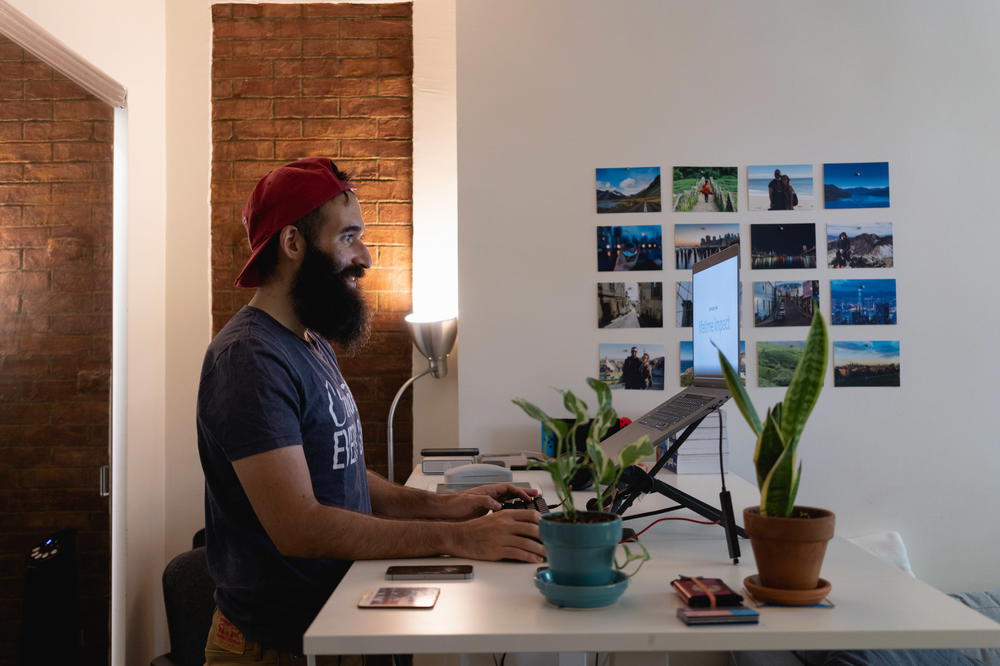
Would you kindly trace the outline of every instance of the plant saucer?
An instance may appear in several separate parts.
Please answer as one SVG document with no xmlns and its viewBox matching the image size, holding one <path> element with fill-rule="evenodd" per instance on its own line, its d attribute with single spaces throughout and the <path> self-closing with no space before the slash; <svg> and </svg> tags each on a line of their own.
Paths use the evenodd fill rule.
<svg viewBox="0 0 1000 666">
<path fill-rule="evenodd" d="M 628 587 L 629 579 L 624 573 L 616 570 L 612 572 L 612 582 L 606 585 L 588 586 L 580 586 L 560 585 L 552 582 L 551 570 L 546 569 L 537 572 L 534 579 L 535 585 L 549 602 L 555 606 L 562 608 L 593 609 L 609 606 L 615 603 Z"/>
<path fill-rule="evenodd" d="M 762 585 L 758 574 L 753 574 L 743 579 L 743 584 L 748 592 L 759 602 L 788 606 L 806 606 L 818 604 L 826 598 L 832 587 L 829 581 L 819 577 L 816 588 L 808 590 L 791 590 L 767 587 Z"/>
</svg>

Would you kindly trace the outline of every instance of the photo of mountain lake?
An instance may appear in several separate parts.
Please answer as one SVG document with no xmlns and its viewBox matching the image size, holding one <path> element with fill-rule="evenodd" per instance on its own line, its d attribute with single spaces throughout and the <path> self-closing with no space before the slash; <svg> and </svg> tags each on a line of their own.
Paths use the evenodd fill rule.
<svg viewBox="0 0 1000 666">
<path fill-rule="evenodd" d="M 826 209 L 879 208 L 889 207 L 890 201 L 888 162 L 868 162 L 866 163 L 834 163 L 824 164 L 824 205 Z"/>
<path fill-rule="evenodd" d="M 615 213 L 658 212 L 662 210 L 661 200 L 660 167 L 632 167 L 630 168 L 596 168 L 596 213 Z"/>
</svg>

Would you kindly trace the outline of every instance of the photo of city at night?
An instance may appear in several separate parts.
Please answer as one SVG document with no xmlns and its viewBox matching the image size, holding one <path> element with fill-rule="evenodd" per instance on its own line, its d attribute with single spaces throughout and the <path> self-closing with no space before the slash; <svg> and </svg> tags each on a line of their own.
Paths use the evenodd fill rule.
<svg viewBox="0 0 1000 666">
<path fill-rule="evenodd" d="M 835 341 L 833 345 L 834 383 L 835 387 L 869 387 L 900 386 L 900 341 Z"/>
<path fill-rule="evenodd" d="M 680 341 L 679 346 L 679 367 L 680 373 L 679 378 L 681 387 L 690 386 L 693 382 L 694 375 L 693 370 L 693 341 Z M 739 350 L 739 374 L 745 385 L 746 371 L 746 342 L 741 340 Z"/>
<path fill-rule="evenodd" d="M 751 269 L 783 269 L 816 268 L 816 245 L 815 224 L 809 223 L 799 224 L 750 224 L 751 248 Z"/>
<path fill-rule="evenodd" d="M 602 282 L 597 284 L 598 314 L 598 328 L 660 328 L 663 324 L 662 282 Z"/>
<path fill-rule="evenodd" d="M 858 280 L 831 280 L 831 324 L 836 325 L 895 325 L 897 321 L 896 294 L 896 279 L 874 279 Z"/>
<path fill-rule="evenodd" d="M 754 327 L 807 326 L 811 323 L 814 307 L 818 304 L 819 292 L 818 280 L 790 282 L 754 281 L 753 288 Z"/>
<path fill-rule="evenodd" d="M 730 224 L 675 224 L 674 238 L 676 267 L 679 270 L 690 270 L 696 262 L 700 261 L 730 246 L 739 242 L 739 223 Z"/>
<path fill-rule="evenodd" d="M 662 270 L 662 229 L 660 225 L 640 225 L 636 226 L 597 226 L 597 254 L 598 272 L 657 270 Z"/>
<path fill-rule="evenodd" d="M 662 390 L 664 386 L 664 374 L 665 358 L 664 345 L 637 343 L 630 344 L 610 343 L 600 343 L 599 348 L 599 378 L 612 389 L 647 390 Z"/>
<path fill-rule="evenodd" d="M 758 365 L 758 385 L 762 387 L 787 387 L 804 352 L 804 341 L 761 341 L 756 344 Z"/>
</svg>

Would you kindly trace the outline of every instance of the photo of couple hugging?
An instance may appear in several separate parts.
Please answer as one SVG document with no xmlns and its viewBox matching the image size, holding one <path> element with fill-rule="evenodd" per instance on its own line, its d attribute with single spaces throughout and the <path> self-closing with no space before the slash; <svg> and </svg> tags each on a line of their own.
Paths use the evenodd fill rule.
<svg viewBox="0 0 1000 666">
<path fill-rule="evenodd" d="M 798 205 L 798 197 L 791 183 L 790 177 L 786 174 L 782 174 L 780 169 L 774 169 L 774 178 L 768 183 L 769 210 L 791 210 Z"/>
</svg>

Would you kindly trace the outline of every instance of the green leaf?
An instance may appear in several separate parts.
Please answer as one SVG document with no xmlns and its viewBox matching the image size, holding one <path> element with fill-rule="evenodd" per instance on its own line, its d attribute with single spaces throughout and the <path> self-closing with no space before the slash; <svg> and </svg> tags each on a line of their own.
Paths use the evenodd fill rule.
<svg viewBox="0 0 1000 666">
<path fill-rule="evenodd" d="M 584 401 L 578 399 L 572 391 L 566 390 L 561 392 L 562 394 L 564 407 L 573 415 L 577 424 L 585 423 L 588 419 L 587 414 L 588 407 Z"/>
<path fill-rule="evenodd" d="M 762 429 L 761 421 L 737 372 L 732 366 L 721 350 L 717 350 L 726 383 L 734 401 L 745 419 L 755 434 L 759 435 Z"/>
<path fill-rule="evenodd" d="M 633 553 L 629 547 L 629 543 L 624 543 L 620 544 L 625 554 L 625 560 L 619 564 L 617 554 L 615 552 L 614 561 L 615 568 L 620 571 L 624 569 L 628 564 L 634 561 L 638 561 L 639 563 L 636 569 L 631 574 L 627 574 L 628 577 L 631 577 L 638 573 L 644 563 L 650 559 L 650 553 L 641 541 L 636 540 L 631 543 L 640 547 L 641 553 Z"/>
<path fill-rule="evenodd" d="M 594 378 L 588 377 L 586 380 L 587 384 L 594 390 L 598 400 L 598 412 L 600 413 L 612 409 L 612 396 L 611 391 L 606 383 Z"/>
<path fill-rule="evenodd" d="M 644 458 L 653 454 L 653 446 L 647 435 L 643 435 L 641 438 L 623 448 L 619 455 L 620 465 L 623 469 L 635 464 Z"/>
<path fill-rule="evenodd" d="M 755 449 L 754 458 L 758 487 L 763 491 L 765 480 L 784 450 L 785 445 L 781 437 L 780 428 L 774 416 L 775 411 L 780 411 L 780 402 L 772 408 L 767 411 L 765 426 L 758 436 Z"/>
<path fill-rule="evenodd" d="M 794 500 L 793 489 L 797 490 L 798 483 L 795 464 L 796 460 L 795 451 L 797 447 L 793 444 L 785 446 L 780 456 L 768 474 L 761 488 L 761 515 L 769 516 L 786 517 L 790 515 Z"/>
<path fill-rule="evenodd" d="M 794 373 L 785 395 L 783 412 L 780 421 L 783 438 L 787 444 L 796 444 L 817 401 L 825 380 L 828 356 L 828 337 L 825 324 L 818 307 L 814 307 L 814 314 L 801 359 Z"/>
</svg>

